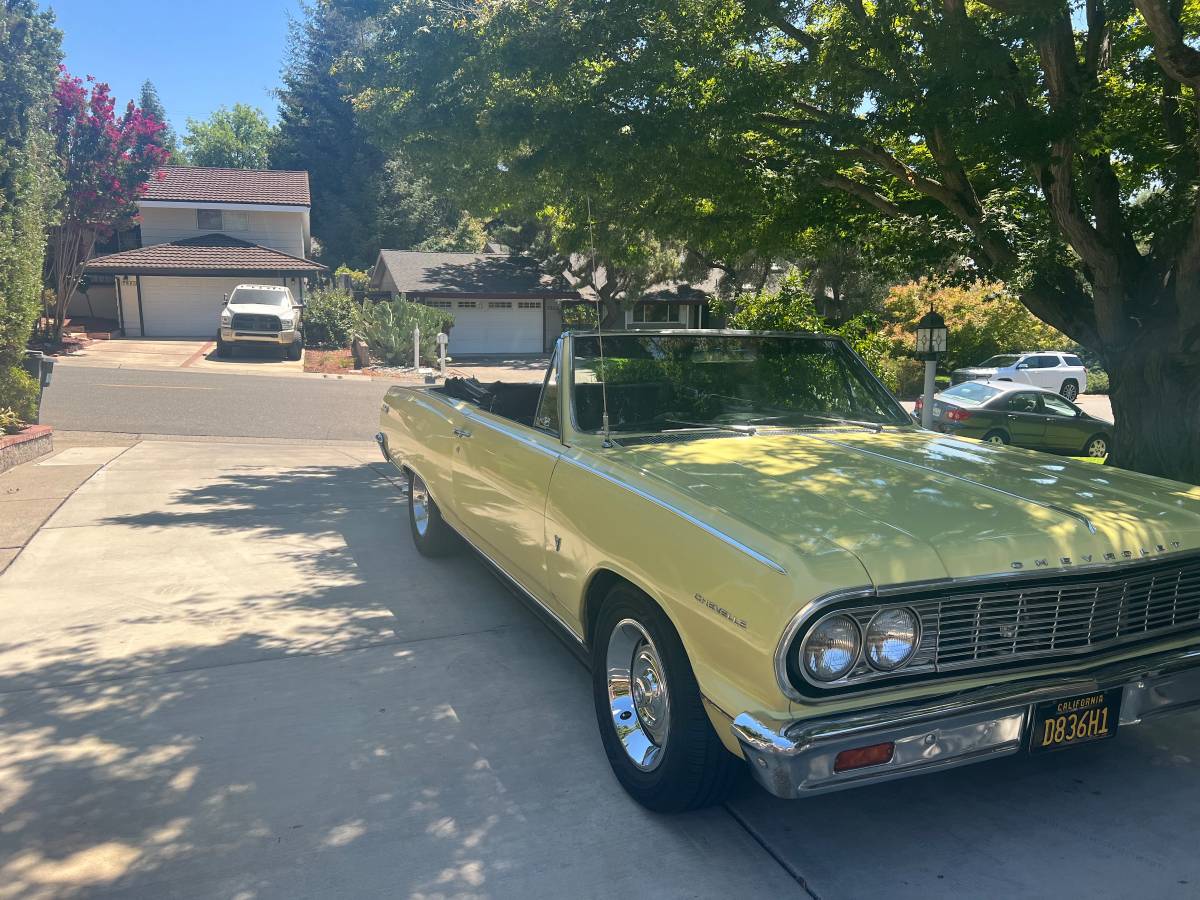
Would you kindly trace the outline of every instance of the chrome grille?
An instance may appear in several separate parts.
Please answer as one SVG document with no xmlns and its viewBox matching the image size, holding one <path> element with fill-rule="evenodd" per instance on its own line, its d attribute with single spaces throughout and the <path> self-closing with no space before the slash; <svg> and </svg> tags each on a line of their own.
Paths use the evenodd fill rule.
<svg viewBox="0 0 1200 900">
<path fill-rule="evenodd" d="M 914 603 L 923 620 L 931 618 L 937 631 L 932 664 L 941 670 L 1049 655 L 1084 652 L 1116 644 L 1148 639 L 1176 630 L 1200 629 L 1200 559 L 1180 564 L 1160 563 L 1127 575 L 1118 573 L 1050 584 L 1023 584 L 927 599 Z"/>
<path fill-rule="evenodd" d="M 240 313 L 232 317 L 231 327 L 236 330 L 264 332 L 277 332 L 281 330 L 280 320 L 278 316 Z"/>
<path fill-rule="evenodd" d="M 1175 633 L 1200 632 L 1200 555 L 1178 559 L 1118 564 L 1105 571 L 1035 578 L 1018 576 L 981 583 L 974 591 L 953 587 L 915 591 L 889 590 L 871 603 L 824 610 L 799 631 L 799 639 L 824 617 L 842 612 L 853 617 L 864 631 L 872 616 L 883 607 L 907 606 L 917 612 L 921 625 L 921 639 L 910 663 L 895 673 L 879 673 L 861 659 L 848 675 L 836 682 L 820 685 L 822 689 L 851 687 L 886 678 L 927 675 L 1055 658 L 1099 653 L 1114 647 L 1147 643 Z"/>
</svg>

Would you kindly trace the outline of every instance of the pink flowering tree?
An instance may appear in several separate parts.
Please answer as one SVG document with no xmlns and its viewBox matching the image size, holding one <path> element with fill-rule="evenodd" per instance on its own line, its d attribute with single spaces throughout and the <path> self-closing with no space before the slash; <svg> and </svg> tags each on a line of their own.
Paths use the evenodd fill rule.
<svg viewBox="0 0 1200 900">
<path fill-rule="evenodd" d="M 116 117 L 109 87 L 89 76 L 85 81 L 62 70 L 56 87 L 53 123 L 59 166 L 64 188 L 56 225 L 51 228 L 49 268 L 55 296 L 51 319 L 53 341 L 60 341 L 67 307 L 80 282 L 85 264 L 92 257 L 98 240 L 137 223 L 137 201 L 169 154 L 157 142 L 165 125 L 146 115 L 130 101 L 123 115 Z"/>
</svg>

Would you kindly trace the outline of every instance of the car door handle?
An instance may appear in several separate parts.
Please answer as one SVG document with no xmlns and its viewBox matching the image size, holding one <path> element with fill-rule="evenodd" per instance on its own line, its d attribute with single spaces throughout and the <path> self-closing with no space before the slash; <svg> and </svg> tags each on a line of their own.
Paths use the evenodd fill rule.
<svg viewBox="0 0 1200 900">
<path fill-rule="evenodd" d="M 460 428 L 456 427 L 453 432 L 456 437 L 463 438 L 469 438 L 473 435 L 470 431 Z"/>
</svg>

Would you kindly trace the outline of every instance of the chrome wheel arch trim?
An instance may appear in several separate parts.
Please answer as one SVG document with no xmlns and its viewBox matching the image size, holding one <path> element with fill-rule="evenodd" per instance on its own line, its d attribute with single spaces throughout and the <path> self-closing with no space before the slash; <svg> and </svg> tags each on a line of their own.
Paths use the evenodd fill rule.
<svg viewBox="0 0 1200 900">
<path fill-rule="evenodd" d="M 776 572 L 783 575 L 788 575 L 787 569 L 774 560 L 708 523 L 663 499 L 620 478 L 600 470 L 568 455 L 562 455 L 562 461 L 570 464 L 583 471 L 588 472 L 614 485 L 618 486 L 679 517 Z"/>
<path fill-rule="evenodd" d="M 427 486 L 422 478 L 414 472 L 410 477 L 409 490 L 409 501 L 412 512 L 414 526 L 418 534 L 423 537 L 427 534 L 430 522 L 431 514 L 430 506 L 431 496 Z"/>
</svg>

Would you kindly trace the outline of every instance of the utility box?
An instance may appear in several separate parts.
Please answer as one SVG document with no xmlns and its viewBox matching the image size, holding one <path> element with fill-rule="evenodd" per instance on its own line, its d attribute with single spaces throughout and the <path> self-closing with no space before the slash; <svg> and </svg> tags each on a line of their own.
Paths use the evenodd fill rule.
<svg viewBox="0 0 1200 900">
<path fill-rule="evenodd" d="M 40 424 L 41 404 L 45 388 L 51 384 L 55 362 L 54 358 L 46 356 L 40 351 L 32 350 L 25 352 L 25 357 L 23 361 L 23 368 L 29 375 L 37 380 L 39 386 L 36 423 Z"/>
</svg>

